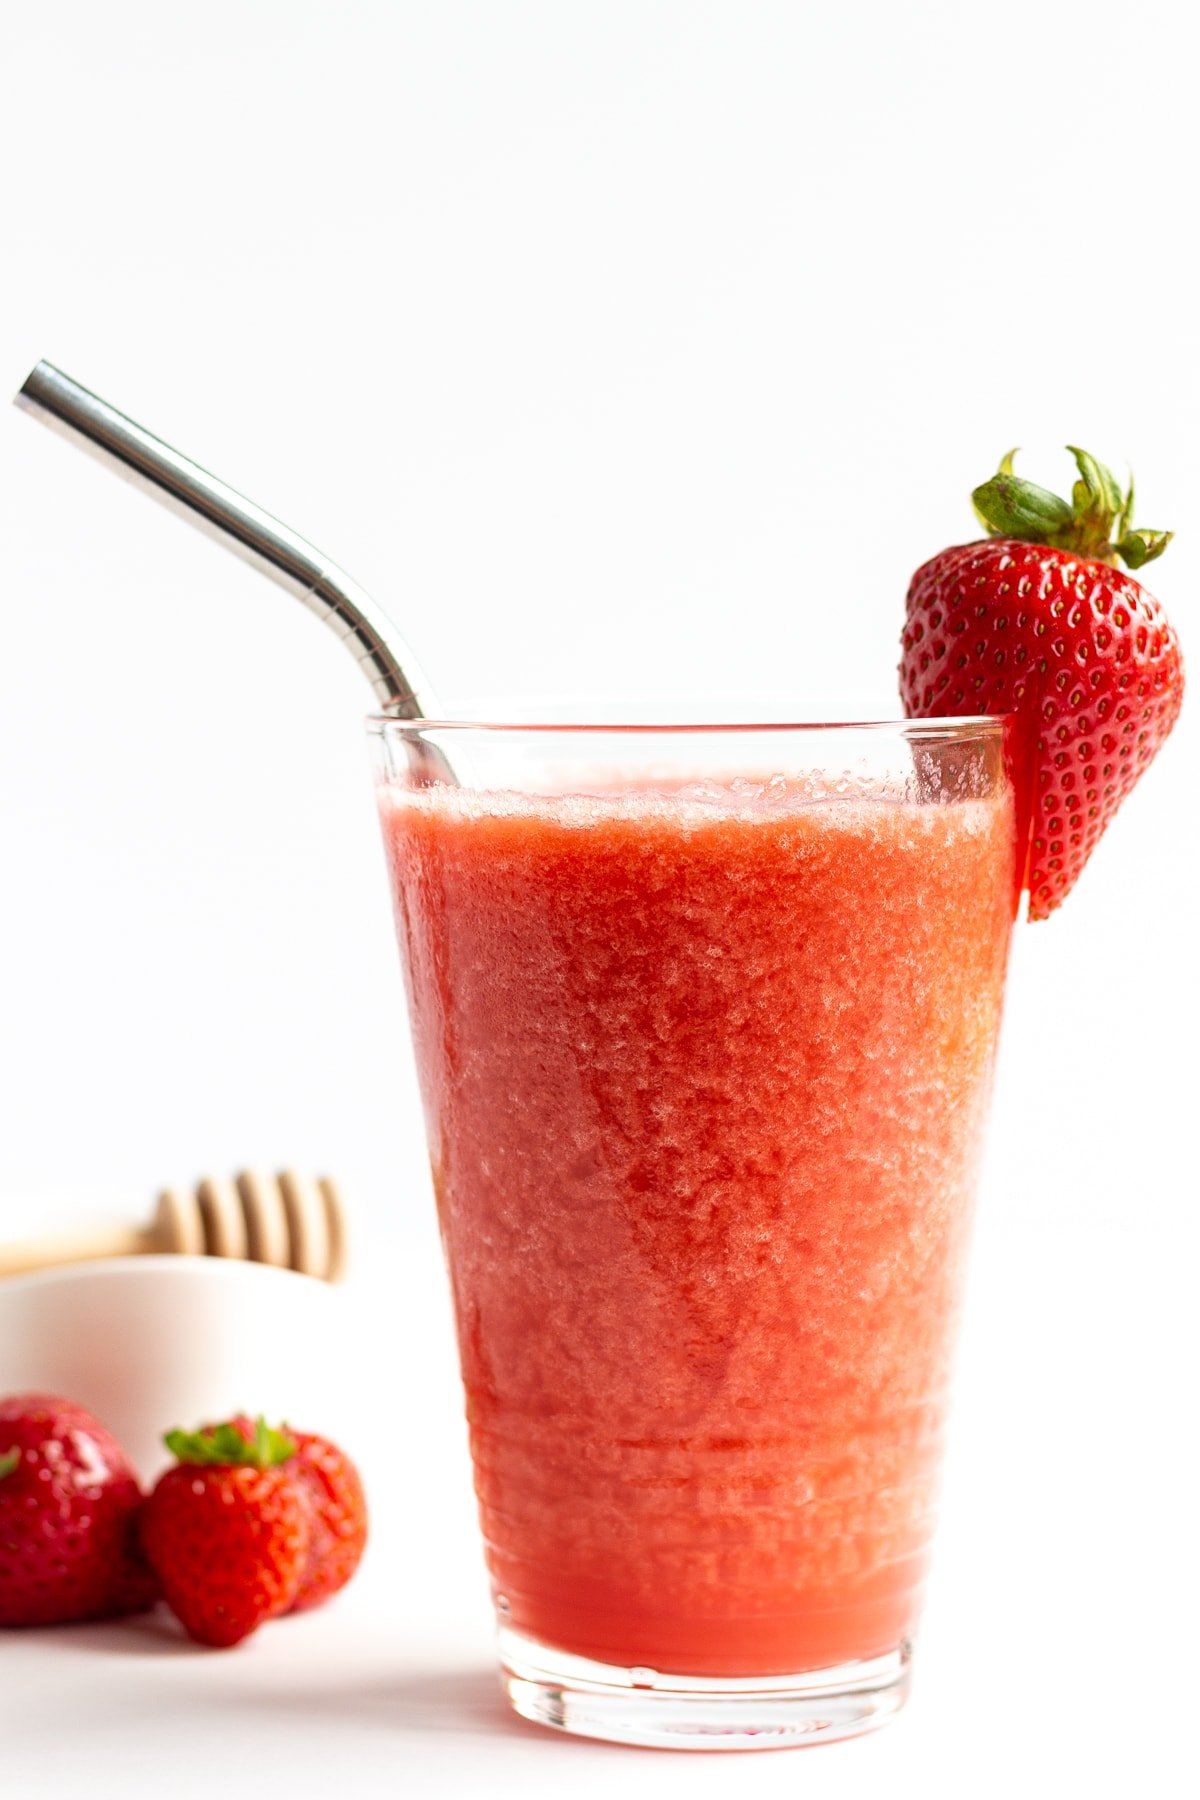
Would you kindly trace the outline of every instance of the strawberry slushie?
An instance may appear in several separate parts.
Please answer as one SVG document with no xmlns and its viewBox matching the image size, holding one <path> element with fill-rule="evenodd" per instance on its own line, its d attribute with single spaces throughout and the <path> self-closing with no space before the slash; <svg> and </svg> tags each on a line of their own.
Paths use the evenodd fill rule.
<svg viewBox="0 0 1200 1800">
<path fill-rule="evenodd" d="M 381 810 L 455 1312 L 482 1526 L 513 1690 L 613 1684 L 621 1720 L 559 1725 L 648 1743 L 722 1731 L 723 1712 L 700 1719 L 695 1695 L 800 1692 L 837 1689 L 828 1672 L 885 1665 L 898 1685 L 925 1580 L 976 1168 L 989 1094 L 1015 897 L 1018 830 L 1000 720 L 850 730 L 644 735 L 616 774 L 583 733 L 443 732 L 448 759 L 470 750 L 471 781 L 429 783 L 402 753 L 415 728 L 376 725 Z M 661 1689 L 691 1697 L 690 1727 L 620 1722 Z M 824 1735 L 866 1728 L 881 1707 L 829 1709 Z M 822 1734 L 809 1702 L 791 1736 Z M 744 1708 L 728 1731 L 744 1742 Z"/>
</svg>

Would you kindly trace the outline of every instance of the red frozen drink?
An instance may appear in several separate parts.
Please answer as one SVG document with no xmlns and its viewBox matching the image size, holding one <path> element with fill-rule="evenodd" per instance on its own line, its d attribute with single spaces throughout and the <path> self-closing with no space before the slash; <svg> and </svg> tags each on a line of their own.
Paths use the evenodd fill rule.
<svg viewBox="0 0 1200 1800">
<path fill-rule="evenodd" d="M 796 764 L 830 748 L 821 734 L 790 734 L 782 772 L 695 781 L 653 773 L 658 743 L 643 744 L 650 774 L 618 781 L 604 769 L 559 791 L 409 782 L 395 760 L 381 790 L 382 813 L 455 1312 L 486 1553 L 504 1625 L 518 1640 L 617 1670 L 742 1683 L 867 1662 L 900 1651 L 916 1623 L 927 1564 L 953 1342 L 1013 915 L 1017 828 L 1002 752 L 1002 724 L 909 728 L 910 779 L 826 777 Z"/>
</svg>

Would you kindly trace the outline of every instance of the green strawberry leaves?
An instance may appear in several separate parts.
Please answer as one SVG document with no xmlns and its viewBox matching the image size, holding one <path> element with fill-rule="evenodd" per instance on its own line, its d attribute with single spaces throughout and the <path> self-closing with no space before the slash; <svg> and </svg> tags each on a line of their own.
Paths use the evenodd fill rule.
<svg viewBox="0 0 1200 1800">
<path fill-rule="evenodd" d="M 14 1447 L 8 1451 L 0 1454 L 0 1481 L 15 1472 L 21 1461 L 21 1455 L 20 1450 Z"/>
<path fill-rule="evenodd" d="M 1074 484 L 1072 492 L 1073 511 L 1077 518 L 1101 527 L 1106 535 L 1109 528 L 1124 512 L 1125 502 L 1118 485 L 1110 470 L 1087 452 L 1075 446 L 1066 446 L 1079 468 L 1080 479 Z"/>
<path fill-rule="evenodd" d="M 972 500 L 977 515 L 991 536 L 1003 536 L 1065 550 L 1091 560 L 1115 564 L 1119 558 L 1131 569 L 1138 569 L 1162 554 L 1174 534 L 1132 527 L 1134 488 L 1132 478 L 1124 495 L 1109 468 L 1080 447 L 1067 446 L 1079 472 L 1069 501 L 1012 473 L 1016 451 L 1010 451 L 1001 461 L 998 473 L 973 491 Z"/>
<path fill-rule="evenodd" d="M 1054 543 L 1073 522 L 1073 509 L 1067 502 L 1040 486 L 1002 472 L 972 492 L 972 499 L 977 515 L 991 534 L 1009 536 L 1025 541 Z"/>
<path fill-rule="evenodd" d="M 173 1429 L 164 1436 L 164 1443 L 179 1462 L 200 1466 L 248 1466 L 263 1470 L 277 1466 L 296 1454 L 297 1444 L 283 1432 L 269 1428 L 261 1414 L 255 1423 L 253 1437 L 248 1436 L 239 1422 L 231 1421 L 193 1433 Z"/>
<path fill-rule="evenodd" d="M 1127 531 L 1112 548 L 1131 570 L 1135 570 L 1156 559 L 1166 548 L 1174 534 L 1169 531 L 1153 531 L 1139 528 L 1135 531 Z"/>
</svg>

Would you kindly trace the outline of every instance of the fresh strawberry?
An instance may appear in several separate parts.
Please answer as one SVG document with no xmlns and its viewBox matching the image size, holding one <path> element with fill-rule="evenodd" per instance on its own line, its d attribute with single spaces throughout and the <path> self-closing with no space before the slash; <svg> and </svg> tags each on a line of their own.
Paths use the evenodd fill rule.
<svg viewBox="0 0 1200 1800">
<path fill-rule="evenodd" d="M 323 1603 L 349 1582 L 361 1559 L 367 1538 L 367 1512 L 363 1486 L 355 1465 L 338 1447 L 323 1437 L 298 1432 L 287 1428 L 297 1447 L 296 1478 L 307 1496 L 311 1529 L 310 1551 L 292 1610 L 307 1610 Z"/>
<path fill-rule="evenodd" d="M 191 1434 L 173 1430 L 164 1440 L 178 1461 L 159 1480 L 142 1510 L 140 1529 L 143 1549 L 161 1584 L 163 1595 L 190 1636 L 202 1644 L 225 1647 L 239 1642 L 266 1620 L 287 1611 L 295 1601 L 309 1553 L 311 1533 L 309 1509 L 294 1480 L 296 1443 L 260 1420 L 248 1434 L 234 1421 Z"/>
<path fill-rule="evenodd" d="M 290 1611 L 307 1610 L 322 1604 L 347 1584 L 357 1568 L 365 1547 L 368 1525 L 365 1495 L 359 1472 L 349 1457 L 327 1438 L 295 1430 L 289 1423 L 282 1428 L 296 1447 L 296 1461 L 288 1466 L 310 1516 L 310 1547 L 299 1590 Z M 247 1415 L 237 1415 L 232 1423 L 247 1436 L 254 1432 L 255 1424 Z"/>
<path fill-rule="evenodd" d="M 138 1552 L 135 1523 L 142 1496 L 134 1473 L 117 1441 L 85 1409 L 57 1397 L 35 1394 L 0 1400 L 0 1626 L 39 1626 L 139 1611 L 154 1600 L 155 1585 Z"/>
<path fill-rule="evenodd" d="M 1133 483 L 1123 495 L 1110 471 L 1084 451 L 1070 447 L 1080 474 L 1069 502 L 1012 474 L 1013 452 L 1003 459 L 999 473 L 971 496 L 990 538 L 946 550 L 918 569 L 909 587 L 900 674 L 903 703 L 910 717 L 1016 713 L 1028 715 L 1035 776 L 1026 874 L 1031 918 L 1044 918 L 1062 902 L 1119 805 L 1161 746 L 1178 716 L 1184 689 L 1179 643 L 1157 600 L 1115 565 L 1118 558 L 1136 570 L 1162 553 L 1173 534 L 1132 528 Z"/>
</svg>

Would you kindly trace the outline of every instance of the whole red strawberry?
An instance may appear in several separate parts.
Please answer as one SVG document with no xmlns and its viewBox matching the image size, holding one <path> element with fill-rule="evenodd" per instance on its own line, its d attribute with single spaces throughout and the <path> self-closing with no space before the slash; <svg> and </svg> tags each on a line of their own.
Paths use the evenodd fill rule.
<svg viewBox="0 0 1200 1800">
<path fill-rule="evenodd" d="M 151 1604 L 156 1589 L 137 1548 L 136 1517 L 142 1499 L 136 1476 L 116 1440 L 85 1409 L 58 1397 L 33 1394 L 0 1400 L 0 1626 L 40 1626 L 127 1613 Z"/>
<path fill-rule="evenodd" d="M 319 1606 L 337 1592 L 352 1578 L 362 1556 L 367 1536 L 367 1509 L 362 1483 L 354 1463 L 335 1445 L 321 1436 L 288 1430 L 297 1447 L 296 1477 L 306 1495 L 310 1513 L 311 1537 L 309 1554 L 292 1610 L 303 1610 Z"/>
<path fill-rule="evenodd" d="M 990 538 L 946 550 L 918 569 L 909 586 L 900 675 L 903 702 L 909 716 L 1020 713 L 1029 717 L 1035 776 L 1026 876 L 1032 918 L 1044 918 L 1062 902 L 1113 815 L 1168 735 L 1180 711 L 1184 670 L 1178 641 L 1157 600 L 1115 565 L 1118 558 L 1136 570 L 1162 553 L 1173 534 L 1132 528 L 1133 484 L 1123 495 L 1109 470 L 1086 452 L 1069 446 L 1079 471 L 1070 502 L 1012 475 L 1013 452 L 1002 461 L 999 474 L 971 496 Z"/>
<path fill-rule="evenodd" d="M 260 1420 L 249 1434 L 234 1421 L 192 1434 L 173 1431 L 163 1440 L 178 1460 L 160 1479 L 141 1511 L 140 1532 L 145 1555 L 159 1580 L 164 1597 L 190 1636 L 204 1645 L 225 1647 L 239 1642 L 266 1620 L 288 1611 L 295 1601 L 309 1553 L 311 1531 L 308 1507 L 295 1482 L 295 1443 Z"/>
</svg>

